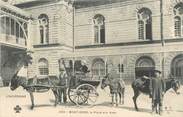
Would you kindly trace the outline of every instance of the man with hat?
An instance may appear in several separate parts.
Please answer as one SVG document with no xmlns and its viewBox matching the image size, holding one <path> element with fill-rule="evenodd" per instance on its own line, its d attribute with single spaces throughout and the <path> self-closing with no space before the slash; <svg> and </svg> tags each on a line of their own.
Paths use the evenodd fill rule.
<svg viewBox="0 0 183 117">
<path fill-rule="evenodd" d="M 87 63 L 85 60 L 82 60 L 81 63 L 81 69 L 80 67 L 81 72 L 83 72 L 85 74 L 91 71 L 88 70 Z"/>
<path fill-rule="evenodd" d="M 162 78 L 161 77 L 161 72 L 158 70 L 154 70 L 155 77 L 152 78 L 150 84 L 150 93 L 152 97 L 152 113 L 154 114 L 155 112 L 161 115 L 163 110 L 162 111 L 163 98 L 165 90 L 165 85 Z"/>
<path fill-rule="evenodd" d="M 66 103 L 67 101 L 67 81 L 68 83 L 67 79 L 67 75 L 64 69 L 62 68 L 59 69 L 60 72 L 59 77 L 60 83 L 59 81 L 59 86 L 61 86 L 61 88 L 59 88 L 59 102 L 62 103 L 62 102 Z"/>
</svg>

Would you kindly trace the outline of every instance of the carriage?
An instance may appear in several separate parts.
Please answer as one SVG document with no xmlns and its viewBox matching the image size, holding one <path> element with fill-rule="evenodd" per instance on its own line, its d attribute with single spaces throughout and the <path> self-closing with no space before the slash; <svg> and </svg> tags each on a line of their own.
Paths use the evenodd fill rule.
<svg viewBox="0 0 183 117">
<path fill-rule="evenodd" d="M 64 67 L 68 76 L 69 80 L 68 85 L 68 97 L 72 103 L 76 104 L 77 105 L 86 105 L 91 106 L 95 104 L 99 95 L 96 90 L 100 83 L 100 81 L 99 79 L 95 79 L 91 76 L 90 75 L 86 75 L 86 73 L 84 73 L 79 70 L 77 70 L 81 65 L 79 64 L 78 66 L 78 62 L 75 62 L 74 65 L 76 66 L 74 70 L 73 66 L 70 60 L 66 60 L 62 59 L 62 63 L 60 60 L 59 63 L 59 67 Z M 61 63 L 63 66 L 60 65 L 60 61 Z"/>
</svg>

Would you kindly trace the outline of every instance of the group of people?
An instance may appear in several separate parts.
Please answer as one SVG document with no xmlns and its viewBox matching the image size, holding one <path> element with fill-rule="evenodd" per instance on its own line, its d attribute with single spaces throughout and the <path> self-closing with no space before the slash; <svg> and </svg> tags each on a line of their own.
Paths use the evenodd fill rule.
<svg viewBox="0 0 183 117">
<path fill-rule="evenodd" d="M 154 72 L 155 76 L 151 78 L 145 76 L 143 77 L 145 80 L 149 79 L 150 81 L 149 90 L 150 88 L 150 96 L 152 99 L 152 113 L 157 113 L 162 114 L 163 108 L 162 109 L 163 103 L 162 105 L 163 101 L 163 97 L 166 89 L 165 84 L 162 79 L 161 74 L 162 73 L 158 70 L 154 70 Z M 65 69 L 60 68 L 60 72 L 59 76 L 61 89 L 60 88 L 59 97 L 60 95 L 59 102 L 62 103 L 66 103 L 67 101 L 67 95 L 68 81 L 68 77 L 66 73 Z M 88 69 L 86 65 L 82 65 L 84 66 L 81 69 L 82 72 L 83 70 L 83 73 L 87 73 L 88 71 Z M 111 70 L 111 74 L 110 72 L 110 70 L 108 75 L 112 77 L 116 77 L 116 74 L 113 73 L 117 73 L 113 71 L 115 70 Z M 110 74 L 112 75 L 109 75 Z"/>
</svg>

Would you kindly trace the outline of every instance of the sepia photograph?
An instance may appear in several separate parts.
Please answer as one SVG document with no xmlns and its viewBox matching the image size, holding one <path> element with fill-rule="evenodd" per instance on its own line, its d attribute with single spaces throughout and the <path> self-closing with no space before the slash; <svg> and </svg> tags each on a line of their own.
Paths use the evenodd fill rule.
<svg viewBox="0 0 183 117">
<path fill-rule="evenodd" d="M 183 117 L 183 19 L 183 0 L 0 0 L 0 117 L 100 117 Z"/>
</svg>

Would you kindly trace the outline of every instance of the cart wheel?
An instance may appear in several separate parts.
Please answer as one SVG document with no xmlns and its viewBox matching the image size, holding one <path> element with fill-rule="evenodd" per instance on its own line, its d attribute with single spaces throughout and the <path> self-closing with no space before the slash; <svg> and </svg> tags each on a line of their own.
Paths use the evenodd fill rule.
<svg viewBox="0 0 183 117">
<path fill-rule="evenodd" d="M 79 85 L 76 90 L 77 97 L 75 98 L 77 98 L 75 103 L 78 105 L 84 105 L 82 106 L 86 105 L 89 106 L 93 106 L 96 102 L 99 95 L 98 94 L 96 91 L 95 87 L 89 84 L 81 84 L 83 85 Z"/>
<path fill-rule="evenodd" d="M 78 104 L 76 102 L 77 96 L 76 89 L 73 89 L 69 88 L 68 92 L 68 96 L 71 102 L 75 104 Z"/>
</svg>

